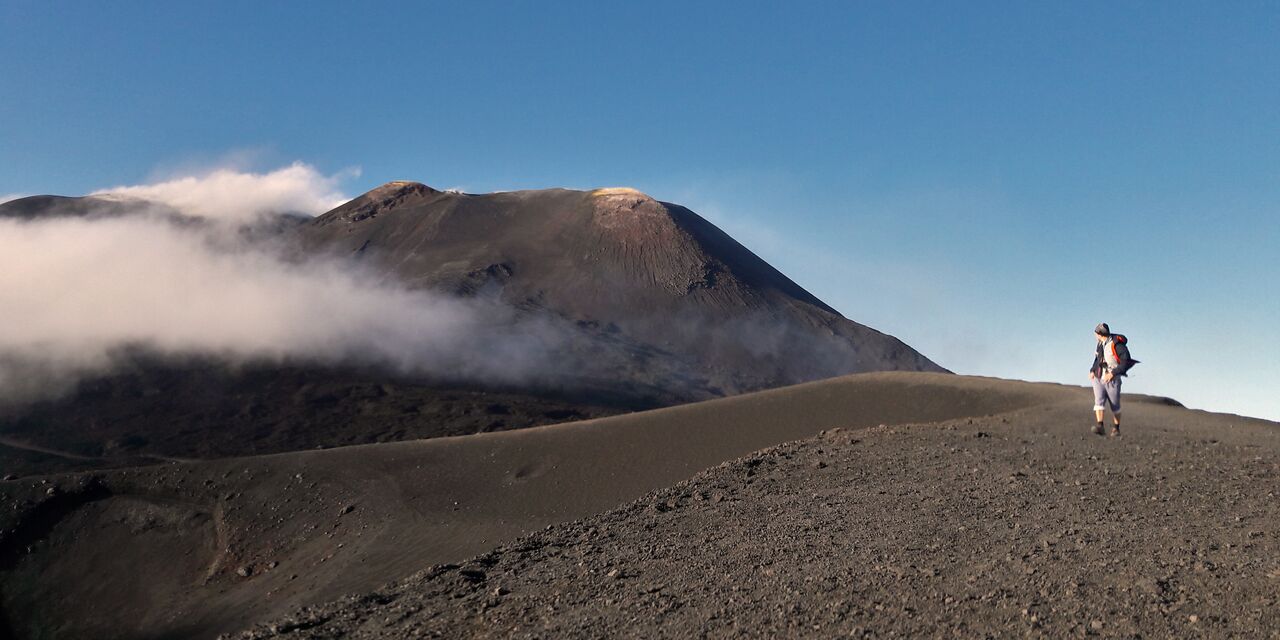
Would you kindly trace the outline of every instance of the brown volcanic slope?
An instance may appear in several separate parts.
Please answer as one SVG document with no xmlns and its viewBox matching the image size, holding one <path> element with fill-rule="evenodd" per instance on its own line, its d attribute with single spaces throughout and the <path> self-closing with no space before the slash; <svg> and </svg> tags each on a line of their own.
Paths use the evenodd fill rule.
<svg viewBox="0 0 1280 640">
<path fill-rule="evenodd" d="M 544 310 L 658 349 L 688 365 L 693 375 L 706 380 L 710 393 L 689 399 L 744 392 L 856 372 L 884 370 L 944 371 L 897 339 L 844 318 L 713 225 L 684 207 L 660 202 L 632 189 L 518 191 L 480 195 L 440 192 L 416 182 L 391 182 L 315 219 L 300 230 L 307 251 L 327 251 L 357 258 L 410 285 L 465 293 L 491 292 L 517 307 Z"/>
<path fill-rule="evenodd" d="M 873 426 L 884 422 L 927 421 L 1003 411 L 1067 393 L 1057 387 L 991 382 L 947 375 L 898 373 L 863 375 L 598 420 L 504 432 L 0 482 L 0 613 L 16 637 L 205 637 L 282 615 L 294 607 L 370 590 L 435 563 L 461 560 L 549 524 L 588 516 L 688 478 L 700 470 L 765 447 L 837 426 Z"/>
<path fill-rule="evenodd" d="M 1274 423 L 1186 410 L 1163 398 L 1129 398 L 1129 433 L 1115 441 L 1088 434 L 1088 391 L 1078 388 L 921 373 L 858 375 L 672 408 L 527 430 L 15 481 L 0 484 L 0 606 L 13 637 L 207 637 L 264 621 L 253 636 L 328 637 L 496 636 L 551 637 L 850 634 L 974 635 L 1115 633 L 1154 636 L 1188 633 L 1187 624 L 1213 635 L 1258 635 L 1275 628 L 1280 524 L 1280 431 Z M 842 430 L 719 465 L 754 451 L 835 428 Z M 332 602 L 292 614 L 295 606 Z"/>
<path fill-rule="evenodd" d="M 864 427 L 864 422 L 758 452 L 609 512 L 533 534 L 457 564 L 440 565 L 382 589 L 298 612 L 247 632 L 243 638 L 511 637 L 516 638 L 686 637 L 1243 637 L 1280 638 L 1280 423 L 1187 410 L 1160 398 L 1129 398 L 1126 434 L 1116 440 L 1089 434 L 1089 397 L 1084 390 L 1037 388 L 1031 407 L 1014 398 L 1027 387 L 987 380 L 985 389 L 1010 394 L 1000 415 Z M 797 414 L 810 407 L 797 393 Z"/>
<path fill-rule="evenodd" d="M 150 202 L 133 198 L 91 196 L 75 197 L 48 195 L 39 195 L 15 199 L 0 204 L 0 219 L 32 220 L 45 219 L 52 217 L 69 217 L 92 218 L 125 215 L 136 212 L 140 209 L 165 209 Z"/>
</svg>

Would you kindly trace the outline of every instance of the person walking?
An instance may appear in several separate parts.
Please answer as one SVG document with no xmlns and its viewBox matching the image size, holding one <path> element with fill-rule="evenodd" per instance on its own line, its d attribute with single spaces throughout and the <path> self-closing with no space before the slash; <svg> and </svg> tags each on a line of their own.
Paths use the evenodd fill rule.
<svg viewBox="0 0 1280 640">
<path fill-rule="evenodd" d="M 1120 436 L 1121 412 L 1120 396 L 1121 392 L 1121 378 L 1135 362 L 1130 357 L 1125 336 L 1118 334 L 1113 335 L 1106 323 L 1101 323 L 1095 328 L 1096 346 L 1095 358 L 1089 372 L 1095 399 L 1094 409 L 1096 422 L 1092 432 L 1101 436 L 1104 432 L 1104 420 L 1106 408 L 1110 408 L 1113 420 L 1110 436 L 1115 437 Z"/>
</svg>

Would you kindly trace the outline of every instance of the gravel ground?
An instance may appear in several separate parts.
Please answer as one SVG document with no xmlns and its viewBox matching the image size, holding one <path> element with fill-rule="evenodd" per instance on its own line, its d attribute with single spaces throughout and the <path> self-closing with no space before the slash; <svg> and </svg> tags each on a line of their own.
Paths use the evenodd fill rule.
<svg viewBox="0 0 1280 640">
<path fill-rule="evenodd" d="M 1116 439 L 1091 435 L 1088 406 L 1053 404 L 980 419 L 826 432 L 815 438 L 784 444 L 703 472 L 691 480 L 601 515 L 542 531 L 459 565 L 440 565 L 376 592 L 306 609 L 243 633 L 242 638 L 526 637 L 531 638 L 798 636 L 1266 637 L 1280 638 L 1280 424 L 1181 409 L 1155 400 L 1130 403 L 1125 434 Z"/>
</svg>

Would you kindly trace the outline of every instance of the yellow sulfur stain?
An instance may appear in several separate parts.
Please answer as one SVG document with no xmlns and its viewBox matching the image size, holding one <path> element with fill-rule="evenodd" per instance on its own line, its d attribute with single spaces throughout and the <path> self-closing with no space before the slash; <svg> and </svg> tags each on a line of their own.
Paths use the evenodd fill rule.
<svg viewBox="0 0 1280 640">
<path fill-rule="evenodd" d="M 590 192 L 591 195 L 599 197 L 603 196 L 622 195 L 638 196 L 647 198 L 648 196 L 639 190 L 629 187 L 612 187 L 596 189 Z"/>
</svg>

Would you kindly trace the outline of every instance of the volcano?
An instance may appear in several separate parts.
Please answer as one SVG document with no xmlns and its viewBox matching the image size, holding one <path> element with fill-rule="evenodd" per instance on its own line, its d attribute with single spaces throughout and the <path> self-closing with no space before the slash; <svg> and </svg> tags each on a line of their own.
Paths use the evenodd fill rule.
<svg viewBox="0 0 1280 640">
<path fill-rule="evenodd" d="M 572 320 L 585 327 L 613 332 L 659 351 L 706 381 L 712 395 L 729 395 L 851 373 L 890 370 L 943 372 L 942 368 L 896 338 L 847 319 L 699 215 L 682 206 L 661 202 L 630 187 L 581 191 L 555 189 L 474 195 L 440 191 L 416 182 L 390 182 L 300 226 L 300 244 L 307 252 L 325 252 L 370 263 L 389 277 L 413 286 L 445 290 L 461 295 L 495 295 L 515 307 L 544 310 Z"/>
<path fill-rule="evenodd" d="M 214 354 L 167 355 L 148 351 L 146 343 L 131 345 L 111 374 L 89 379 L 59 396 L 14 407 L 0 401 L 0 463 L 9 475 L 25 475 L 195 459 L 206 459 L 506 430 L 693 402 L 852 373 L 889 370 L 942 372 L 941 368 L 899 340 L 844 317 L 696 213 L 627 188 L 519 191 L 479 195 L 440 191 L 417 182 L 389 182 L 315 218 L 286 213 L 239 228 L 237 236 L 267 242 L 293 261 L 329 260 L 374 274 L 388 286 L 485 299 L 527 317 L 546 319 L 570 337 L 545 367 L 558 375 L 519 386 L 390 372 L 365 363 L 350 366 L 307 362 L 223 362 Z M 0 218 L 31 225 L 50 218 L 97 220 L 133 215 L 199 228 L 206 224 L 162 205 L 132 198 L 35 196 L 0 204 Z"/>
</svg>

